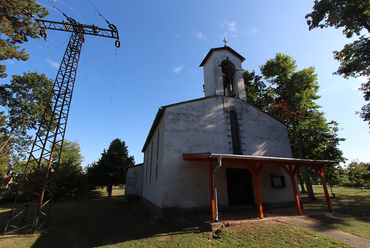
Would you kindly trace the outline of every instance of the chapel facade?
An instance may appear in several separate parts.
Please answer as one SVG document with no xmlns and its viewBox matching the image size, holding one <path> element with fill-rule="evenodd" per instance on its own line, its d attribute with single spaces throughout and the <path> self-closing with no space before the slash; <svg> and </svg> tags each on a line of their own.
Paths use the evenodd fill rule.
<svg viewBox="0 0 370 248">
<path fill-rule="evenodd" d="M 160 107 L 158 111 L 143 147 L 144 163 L 128 169 L 126 188 L 126 195 L 137 195 L 158 214 L 168 209 L 197 209 L 210 207 L 210 194 L 212 195 L 212 185 L 217 198 L 216 206 L 222 208 L 254 208 L 259 202 L 265 205 L 270 204 L 284 204 L 294 202 L 295 198 L 292 192 L 295 182 L 291 185 L 289 177 L 282 167 L 267 164 L 260 170 L 257 178 L 251 174 L 251 170 L 236 160 L 227 160 L 222 166 L 203 161 L 187 159 L 187 154 L 217 154 L 221 157 L 240 158 L 247 156 L 274 158 L 292 158 L 288 134 L 286 126 L 274 118 L 247 102 L 241 64 L 245 59 L 228 46 L 211 49 L 200 65 L 204 70 L 204 89 L 205 97 Z M 220 166 L 215 173 L 215 167 Z"/>
</svg>

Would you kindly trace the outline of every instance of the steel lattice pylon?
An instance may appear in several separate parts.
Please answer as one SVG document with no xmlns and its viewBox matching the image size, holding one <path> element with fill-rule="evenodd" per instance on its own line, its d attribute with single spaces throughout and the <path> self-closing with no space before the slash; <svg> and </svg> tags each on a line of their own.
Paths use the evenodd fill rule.
<svg viewBox="0 0 370 248">
<path fill-rule="evenodd" d="M 110 25 L 111 30 L 101 29 L 93 25 L 89 26 L 78 23 L 72 19 L 68 18 L 69 23 L 49 22 L 50 21 L 36 20 L 42 23 L 41 27 L 57 30 L 72 32 L 68 45 L 55 80 L 49 101 L 45 110 L 31 150 L 29 158 L 23 175 L 7 222 L 4 231 L 2 235 L 16 233 L 34 233 L 42 228 L 46 228 L 49 220 L 54 192 L 54 185 L 59 166 L 59 160 L 61 153 L 75 81 L 79 59 L 84 39 L 84 34 L 88 34 L 112 38 L 117 38 L 116 45 L 119 48 L 118 32 L 114 25 Z M 47 27 L 45 22 L 50 23 Z"/>
</svg>

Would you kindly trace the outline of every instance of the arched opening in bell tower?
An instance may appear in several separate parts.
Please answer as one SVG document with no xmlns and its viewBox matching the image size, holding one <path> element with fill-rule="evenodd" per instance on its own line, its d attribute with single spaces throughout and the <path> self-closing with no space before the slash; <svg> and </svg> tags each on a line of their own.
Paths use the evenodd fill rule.
<svg viewBox="0 0 370 248">
<path fill-rule="evenodd" d="M 232 97 L 236 97 L 236 87 L 234 87 L 234 82 L 235 72 L 236 70 L 234 64 L 228 58 L 221 63 L 221 64 L 223 80 L 224 95 L 227 96 Z"/>
</svg>

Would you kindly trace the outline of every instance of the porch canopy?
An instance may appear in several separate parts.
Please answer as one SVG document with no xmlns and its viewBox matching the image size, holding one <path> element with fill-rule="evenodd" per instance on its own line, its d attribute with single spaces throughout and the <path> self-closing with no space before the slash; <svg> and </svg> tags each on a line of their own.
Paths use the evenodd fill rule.
<svg viewBox="0 0 370 248">
<path fill-rule="evenodd" d="M 192 153 L 190 154 L 183 154 L 183 159 L 186 161 L 209 161 L 209 167 L 210 195 L 212 218 L 213 221 L 218 221 L 218 214 L 217 191 L 215 176 L 216 171 L 226 162 L 244 164 L 251 173 L 254 179 L 258 210 L 260 218 L 264 218 L 262 206 L 258 176 L 266 164 L 281 166 L 289 176 L 291 180 L 297 213 L 301 216 L 302 212 L 297 189 L 297 185 L 295 181 L 295 176 L 300 166 L 308 166 L 314 169 L 321 179 L 325 195 L 328 208 L 331 213 L 333 210 L 327 188 L 323 168 L 327 164 L 336 164 L 340 161 L 332 160 L 322 160 L 300 159 L 293 158 L 273 157 L 241 155 L 210 153 Z M 217 162 L 217 165 L 214 167 L 212 162 Z"/>
</svg>

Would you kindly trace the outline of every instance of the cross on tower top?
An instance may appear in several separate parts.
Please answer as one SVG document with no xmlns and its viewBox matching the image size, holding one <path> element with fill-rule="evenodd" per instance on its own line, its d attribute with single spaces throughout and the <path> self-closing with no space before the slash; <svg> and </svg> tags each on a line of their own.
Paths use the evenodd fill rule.
<svg viewBox="0 0 370 248">
<path fill-rule="evenodd" d="M 225 44 L 224 43 L 225 48 L 227 45 L 227 43 L 226 45 L 227 41 L 225 37 L 223 41 Z"/>
</svg>

